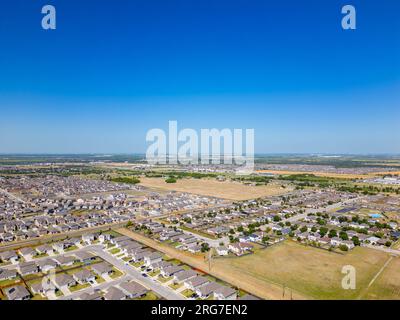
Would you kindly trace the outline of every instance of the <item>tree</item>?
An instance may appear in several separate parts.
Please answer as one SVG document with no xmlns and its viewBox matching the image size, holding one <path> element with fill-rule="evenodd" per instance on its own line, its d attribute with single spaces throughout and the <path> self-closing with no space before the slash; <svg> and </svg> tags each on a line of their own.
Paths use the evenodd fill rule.
<svg viewBox="0 0 400 320">
<path fill-rule="evenodd" d="M 336 230 L 332 229 L 329 231 L 328 237 L 331 238 L 338 236 L 337 235 L 337 234 Z"/>
<path fill-rule="evenodd" d="M 174 177 L 170 177 L 166 179 L 165 182 L 168 183 L 176 183 L 177 181 Z"/>
<path fill-rule="evenodd" d="M 128 221 L 126 225 L 126 228 L 132 227 L 133 226 L 133 222 L 132 221 Z"/>
<path fill-rule="evenodd" d="M 342 233 L 341 231 L 339 237 L 343 240 L 348 240 L 349 239 L 347 233 L 342 231 Z"/>
<path fill-rule="evenodd" d="M 353 236 L 352 239 L 353 243 L 355 246 L 359 246 L 360 245 L 360 241 L 358 237 L 357 236 Z"/>
<path fill-rule="evenodd" d="M 273 221 L 276 222 L 280 221 L 282 219 L 280 217 L 276 215 L 276 216 L 273 217 Z"/>
<path fill-rule="evenodd" d="M 201 252 L 206 252 L 210 250 L 209 245 L 208 243 L 202 243 L 201 246 Z"/>
<path fill-rule="evenodd" d="M 301 232 L 305 232 L 309 229 L 305 226 L 304 226 L 300 229 Z"/>
<path fill-rule="evenodd" d="M 348 251 L 348 247 L 345 245 L 340 245 L 339 248 L 341 251 Z"/>
<path fill-rule="evenodd" d="M 262 242 L 265 243 L 269 240 L 269 237 L 268 236 L 264 236 L 262 239 Z"/>
</svg>

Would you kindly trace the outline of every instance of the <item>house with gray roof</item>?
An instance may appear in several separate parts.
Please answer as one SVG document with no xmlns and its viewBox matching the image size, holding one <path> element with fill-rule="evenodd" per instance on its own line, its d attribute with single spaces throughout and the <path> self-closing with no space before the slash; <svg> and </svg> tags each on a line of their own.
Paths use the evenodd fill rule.
<svg viewBox="0 0 400 320">
<path fill-rule="evenodd" d="M 187 280 L 191 279 L 197 276 L 197 274 L 194 270 L 190 269 L 191 270 L 187 270 L 181 271 L 179 272 L 174 274 L 173 277 L 175 283 L 180 283 Z"/>
<path fill-rule="evenodd" d="M 106 294 L 104 295 L 104 299 L 107 300 L 125 300 L 126 298 L 126 294 L 120 289 L 114 286 L 108 289 Z"/>
<path fill-rule="evenodd" d="M 24 276 L 37 273 L 38 271 L 38 267 L 35 262 L 25 262 L 27 263 L 22 263 L 18 265 L 19 273 L 23 276 Z"/>
<path fill-rule="evenodd" d="M 90 282 L 94 282 L 96 278 L 90 271 L 86 269 L 83 269 L 73 274 L 73 277 L 78 283 L 83 284 Z"/>
<path fill-rule="evenodd" d="M 68 274 L 57 274 L 54 279 L 53 281 L 55 285 L 59 288 L 61 288 L 65 286 L 70 287 L 76 285 L 76 282 L 74 278 Z"/>
<path fill-rule="evenodd" d="M 13 279 L 14 278 L 17 276 L 17 272 L 15 270 L 1 269 L 0 270 L 0 281 L 9 280 Z"/>
<path fill-rule="evenodd" d="M 133 282 L 125 282 L 120 284 L 119 287 L 124 291 L 128 298 L 132 299 L 133 298 L 138 298 L 144 296 L 149 290 L 143 286 L 137 283 L 132 281 Z"/>
<path fill-rule="evenodd" d="M 209 283 L 211 281 L 206 278 L 202 276 L 197 276 L 195 277 L 184 281 L 184 283 L 185 287 L 189 289 L 194 291 L 199 288 Z"/>
<path fill-rule="evenodd" d="M 237 291 L 232 288 L 226 286 L 222 286 L 222 284 L 219 288 L 214 291 L 214 298 L 217 300 L 236 300 L 237 296 Z"/>
<path fill-rule="evenodd" d="M 102 276 L 104 275 L 108 275 L 112 274 L 113 270 L 113 266 L 110 264 L 106 262 L 100 262 L 102 263 L 98 263 L 91 265 L 91 269 L 98 275 Z"/>
<path fill-rule="evenodd" d="M 2 262 L 6 262 L 17 263 L 18 259 L 19 261 L 19 257 L 18 255 L 15 251 L 11 250 L 10 251 L 6 251 L 0 252 L 0 259 Z"/>
<path fill-rule="evenodd" d="M 4 289 L 5 295 L 6 295 L 8 300 L 26 300 L 30 299 L 30 295 L 31 296 L 28 290 L 22 285 L 19 285 L 15 286 Z"/>
<path fill-rule="evenodd" d="M 56 268 L 57 266 L 57 262 L 52 259 L 45 259 L 38 261 L 37 264 L 40 270 L 40 271 L 47 272 Z"/>
</svg>

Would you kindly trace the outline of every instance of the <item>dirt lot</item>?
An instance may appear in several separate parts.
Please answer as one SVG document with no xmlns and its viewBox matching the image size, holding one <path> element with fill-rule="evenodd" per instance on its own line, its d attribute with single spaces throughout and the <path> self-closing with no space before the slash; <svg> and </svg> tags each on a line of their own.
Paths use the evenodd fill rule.
<svg viewBox="0 0 400 320">
<path fill-rule="evenodd" d="M 210 196 L 231 200 L 239 200 L 254 199 L 260 197 L 270 196 L 284 194 L 292 190 L 287 186 L 284 190 L 280 185 L 272 184 L 264 186 L 248 186 L 238 182 L 222 181 L 218 181 L 214 179 L 180 179 L 175 183 L 168 184 L 161 178 L 141 178 L 140 184 L 146 187 L 167 190 L 172 190 L 197 194 L 201 195 Z"/>
</svg>

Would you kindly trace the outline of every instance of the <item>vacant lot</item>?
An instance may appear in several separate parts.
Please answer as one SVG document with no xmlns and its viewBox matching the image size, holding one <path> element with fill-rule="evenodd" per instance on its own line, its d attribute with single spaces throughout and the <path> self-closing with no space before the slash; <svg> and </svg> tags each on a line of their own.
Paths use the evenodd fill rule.
<svg viewBox="0 0 400 320">
<path fill-rule="evenodd" d="M 259 250 L 255 254 L 236 258 L 229 258 L 215 259 L 215 266 L 225 272 L 226 276 L 240 273 L 244 276 L 257 279 L 261 283 L 272 283 L 281 287 L 281 298 L 283 294 L 283 286 L 285 286 L 285 298 L 292 293 L 289 287 L 296 293 L 303 294 L 306 298 L 317 299 L 356 299 L 367 287 L 369 283 L 388 259 L 388 254 L 370 249 L 358 247 L 345 254 L 338 254 L 311 247 L 306 247 L 291 241 L 285 242 L 263 250 Z M 353 265 L 356 269 L 356 290 L 342 290 L 341 281 L 344 276 L 341 272 L 343 265 Z M 382 289 L 377 288 L 378 292 Z"/>
<path fill-rule="evenodd" d="M 191 193 L 208 196 L 212 196 L 225 199 L 234 200 L 240 200 L 253 199 L 261 197 L 284 194 L 292 190 L 288 188 L 283 188 L 279 185 L 272 184 L 264 186 L 248 186 L 238 182 L 220 181 L 213 179 L 178 179 L 176 183 L 166 183 L 164 179 L 160 178 L 141 178 L 141 185 L 152 188 L 167 190 L 172 190 Z"/>
<path fill-rule="evenodd" d="M 366 291 L 366 292 L 361 295 L 361 299 L 400 299 L 400 258 L 398 257 L 392 259 L 386 267 Z"/>
</svg>

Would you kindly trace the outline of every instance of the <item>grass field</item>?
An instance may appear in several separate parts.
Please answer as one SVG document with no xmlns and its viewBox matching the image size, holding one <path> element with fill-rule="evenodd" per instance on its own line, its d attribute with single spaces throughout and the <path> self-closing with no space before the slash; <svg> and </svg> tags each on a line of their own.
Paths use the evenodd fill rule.
<svg viewBox="0 0 400 320">
<path fill-rule="evenodd" d="M 361 299 L 400 299 L 400 259 L 399 257 L 393 258 L 387 266 L 366 291 L 361 295 Z"/>
<path fill-rule="evenodd" d="M 167 190 L 172 190 L 197 194 L 201 195 L 210 196 L 231 200 L 240 200 L 253 199 L 261 197 L 278 195 L 287 193 L 292 190 L 289 188 L 281 188 L 280 185 L 271 184 L 262 186 L 247 186 L 239 182 L 222 181 L 218 181 L 214 179 L 192 179 L 186 178 L 182 179 L 178 179 L 176 183 L 167 183 L 161 178 L 141 178 L 141 183 L 139 184 L 146 187 Z"/>
<path fill-rule="evenodd" d="M 283 286 L 290 288 L 308 298 L 317 299 L 356 299 L 378 272 L 388 258 L 388 254 L 370 249 L 358 247 L 345 254 L 337 254 L 310 247 L 306 247 L 290 241 L 288 241 L 263 250 L 258 250 L 255 254 L 233 259 L 215 259 L 215 265 L 224 270 L 226 274 L 231 274 L 241 273 L 255 278 L 261 281 L 270 282 L 281 285 L 281 293 L 283 296 Z M 341 282 L 344 276 L 341 272 L 344 265 L 353 265 L 356 269 L 356 290 L 342 290 Z M 290 289 L 285 289 L 286 295 L 290 294 Z"/>
</svg>

